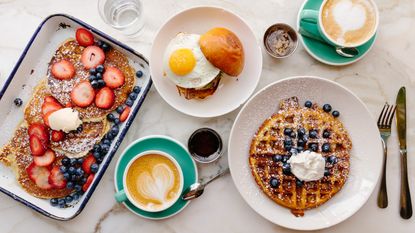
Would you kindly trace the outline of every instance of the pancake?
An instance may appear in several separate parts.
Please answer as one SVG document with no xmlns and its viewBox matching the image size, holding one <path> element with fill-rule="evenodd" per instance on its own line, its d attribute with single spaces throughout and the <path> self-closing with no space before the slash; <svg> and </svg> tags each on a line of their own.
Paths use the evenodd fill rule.
<svg viewBox="0 0 415 233">
<path fill-rule="evenodd" d="M 350 151 L 352 147 L 352 143 L 348 134 L 341 121 L 337 118 L 333 117 L 330 113 L 324 112 L 322 108 L 315 104 L 310 108 L 304 107 L 300 107 L 297 97 L 294 97 L 280 101 L 280 110 L 269 118 L 264 121 L 253 138 L 251 144 L 249 155 L 249 162 L 252 173 L 258 185 L 268 197 L 278 204 L 290 209 L 293 214 L 297 216 L 304 216 L 304 210 L 315 208 L 330 200 L 335 194 L 341 190 L 348 177 L 350 166 Z M 283 171 L 283 166 L 292 154 L 290 147 L 284 145 L 286 140 L 292 140 L 292 146 L 298 150 L 313 150 L 311 145 L 317 145 L 315 151 L 321 154 L 326 160 L 326 168 L 330 173 L 317 181 L 300 182 L 291 172 L 287 173 Z M 314 138 L 298 135 L 299 129 L 304 129 L 307 136 L 311 130 L 315 130 L 319 133 Z M 293 130 L 294 134 L 286 137 L 283 132 L 288 128 Z M 322 145 L 328 143 L 330 147 L 329 151 L 322 151 Z M 273 187 L 271 184 L 271 179 L 276 179 L 278 185 Z M 327 137 L 323 137 L 323 132 L 327 130 L 331 134 Z M 333 155 L 337 162 L 333 163 L 328 162 Z M 280 155 L 282 160 L 276 159 L 275 155 Z"/>
<path fill-rule="evenodd" d="M 49 64 L 49 67 L 47 73 L 47 81 L 48 87 L 52 95 L 64 106 L 68 106 L 71 102 L 70 93 L 75 85 L 84 80 L 88 80 L 89 74 L 89 70 L 85 69 L 81 61 L 81 57 L 84 47 L 79 45 L 75 40 L 71 39 L 63 43 L 56 51 Z M 103 109 L 96 107 L 94 103 L 85 108 L 75 107 L 75 108 L 79 113 L 82 120 L 86 122 L 89 121 L 100 121 L 108 114 L 124 103 L 127 100 L 128 94 L 132 92 L 135 82 L 135 69 L 130 65 L 126 56 L 120 52 L 112 48 L 104 54 L 106 55 L 104 66 L 114 66 L 123 72 L 125 79 L 124 85 L 114 90 L 115 96 L 116 96 L 114 105 L 109 109 Z M 54 78 L 51 72 L 51 66 L 56 62 L 61 60 L 65 59 L 71 62 L 74 66 L 76 70 L 75 77 L 69 80 L 61 80 Z"/>
<path fill-rule="evenodd" d="M 47 190 L 39 188 L 29 177 L 26 168 L 33 162 L 33 157 L 30 152 L 29 143 L 29 136 L 27 133 L 27 125 L 24 123 L 22 123 L 15 132 L 13 137 L 9 143 L 4 147 L 10 148 L 8 156 L 10 163 L 9 164 L 15 173 L 18 182 L 22 187 L 26 191 L 30 194 L 36 197 L 45 199 L 52 198 L 57 198 L 66 196 L 72 192 L 72 190 L 64 188 L 62 189 L 49 189 Z M 64 159 L 64 155 L 56 152 L 56 158 L 51 166 L 57 165 L 60 166 L 62 157 Z"/>
</svg>

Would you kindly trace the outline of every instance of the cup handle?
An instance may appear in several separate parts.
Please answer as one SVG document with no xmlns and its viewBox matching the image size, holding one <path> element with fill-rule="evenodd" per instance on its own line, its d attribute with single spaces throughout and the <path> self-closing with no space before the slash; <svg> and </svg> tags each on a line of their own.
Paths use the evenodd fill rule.
<svg viewBox="0 0 415 233">
<path fill-rule="evenodd" d="M 115 197 L 116 201 L 120 203 L 125 201 L 127 200 L 127 196 L 124 190 L 122 190 L 118 191 L 115 195 Z"/>
<path fill-rule="evenodd" d="M 306 9 L 301 12 L 300 17 L 301 20 L 306 22 L 313 23 L 317 24 L 319 16 L 319 11 Z"/>
</svg>

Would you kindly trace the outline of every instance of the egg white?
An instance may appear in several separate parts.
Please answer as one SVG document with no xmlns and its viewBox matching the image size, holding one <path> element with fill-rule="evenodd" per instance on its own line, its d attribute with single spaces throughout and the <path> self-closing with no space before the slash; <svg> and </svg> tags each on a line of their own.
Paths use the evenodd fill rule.
<svg viewBox="0 0 415 233">
<path fill-rule="evenodd" d="M 164 55 L 163 60 L 163 64 L 164 74 L 172 81 L 178 86 L 185 88 L 201 88 L 205 86 L 218 76 L 220 70 L 211 64 L 206 58 L 202 52 L 200 48 L 199 43 L 200 35 L 194 34 L 179 33 L 176 37 L 171 40 L 166 49 Z M 169 60 L 172 53 L 177 50 L 182 48 L 190 49 L 193 53 L 195 57 L 196 61 L 196 65 L 191 72 L 185 75 L 181 76 L 176 74 L 170 69 L 169 64 Z"/>
</svg>

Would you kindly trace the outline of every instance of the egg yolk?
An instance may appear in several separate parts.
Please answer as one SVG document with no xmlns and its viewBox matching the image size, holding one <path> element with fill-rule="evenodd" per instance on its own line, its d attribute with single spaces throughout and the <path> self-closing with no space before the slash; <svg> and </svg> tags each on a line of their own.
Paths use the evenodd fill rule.
<svg viewBox="0 0 415 233">
<path fill-rule="evenodd" d="M 175 50 L 171 55 L 169 61 L 169 66 L 172 71 L 173 72 L 177 75 L 183 76 L 191 72 L 195 66 L 196 64 L 196 59 L 193 53 L 190 49 L 183 48 L 181 49 Z"/>
</svg>

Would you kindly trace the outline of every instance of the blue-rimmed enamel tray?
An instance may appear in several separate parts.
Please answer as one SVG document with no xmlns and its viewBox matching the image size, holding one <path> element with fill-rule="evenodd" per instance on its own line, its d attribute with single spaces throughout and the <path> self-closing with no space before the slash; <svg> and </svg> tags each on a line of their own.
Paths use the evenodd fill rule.
<svg viewBox="0 0 415 233">
<path fill-rule="evenodd" d="M 94 35 L 95 38 L 105 41 L 118 50 L 125 54 L 129 60 L 130 64 L 137 70 L 141 70 L 144 74 L 141 78 L 137 78 L 136 85 L 141 86 L 141 91 L 133 106 L 129 118 L 121 125 L 120 132 L 113 141 L 109 152 L 105 157 L 98 171 L 92 184 L 88 190 L 79 200 L 79 201 L 68 208 L 61 208 L 53 207 L 49 204 L 49 200 L 45 200 L 34 197 L 25 192 L 16 181 L 15 176 L 10 168 L 0 164 L 0 191 L 14 199 L 46 216 L 60 220 L 69 220 L 77 216 L 85 207 L 102 177 L 133 121 L 151 86 L 152 82 L 150 77 L 149 66 L 147 59 L 137 52 L 84 22 L 68 15 L 60 14 L 56 14 L 48 17 L 41 23 L 28 43 L 17 63 L 6 81 L 0 92 L 0 146 L 4 145 L 11 137 L 16 127 L 23 118 L 23 106 L 19 107 L 15 106 L 13 102 L 15 98 L 19 97 L 23 100 L 24 104 L 30 99 L 33 89 L 41 79 L 45 77 L 47 70 L 49 61 L 60 44 L 69 38 L 74 38 L 75 32 L 77 28 L 82 27 L 89 29 Z"/>
</svg>

